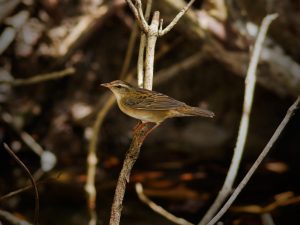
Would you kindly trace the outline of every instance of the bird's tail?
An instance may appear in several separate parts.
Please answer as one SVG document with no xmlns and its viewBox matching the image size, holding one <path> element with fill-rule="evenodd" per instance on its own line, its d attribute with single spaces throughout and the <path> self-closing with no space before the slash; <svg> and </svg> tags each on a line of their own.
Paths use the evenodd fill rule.
<svg viewBox="0 0 300 225">
<path fill-rule="evenodd" d="M 179 113 L 184 114 L 181 116 L 200 116 L 212 118 L 216 115 L 214 113 L 208 110 L 202 109 L 197 107 L 193 107 L 187 106 L 189 107 L 185 107 L 179 110 L 178 109 Z"/>
</svg>

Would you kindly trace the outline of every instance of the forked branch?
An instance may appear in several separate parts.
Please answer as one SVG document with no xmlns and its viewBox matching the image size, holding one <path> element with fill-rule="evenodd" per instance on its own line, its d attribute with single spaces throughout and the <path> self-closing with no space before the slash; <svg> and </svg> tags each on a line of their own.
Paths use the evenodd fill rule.
<svg viewBox="0 0 300 225">
<path fill-rule="evenodd" d="M 195 1 L 196 0 L 191 0 L 175 17 L 165 28 L 159 31 L 159 36 L 162 36 L 169 32 L 177 23 L 186 12 L 191 6 Z"/>
<path fill-rule="evenodd" d="M 150 25 L 146 21 L 153 1 L 148 1 L 145 17 L 142 10 L 142 5 L 140 0 L 135 1 L 136 5 L 133 4 L 131 0 L 126 0 L 136 18 L 141 29 L 144 33 L 141 38 L 141 43 L 138 62 L 138 86 L 142 86 L 146 89 L 152 90 L 154 65 L 155 46 L 158 37 L 163 35 L 159 35 L 160 30 L 164 34 L 171 30 L 188 8 L 195 0 L 192 0 L 175 18 L 172 25 L 168 26 L 166 30 L 162 30 L 162 22 L 159 11 L 154 12 Z M 159 125 L 151 126 L 147 123 L 140 126 L 140 128 L 135 130 L 131 145 L 126 154 L 122 169 L 119 176 L 113 201 L 109 225 L 119 225 L 121 216 L 123 200 L 125 195 L 126 185 L 129 179 L 132 168 L 139 155 L 141 146 L 144 140 L 149 133 Z M 144 60 L 144 46 L 146 45 L 145 56 Z"/>
</svg>

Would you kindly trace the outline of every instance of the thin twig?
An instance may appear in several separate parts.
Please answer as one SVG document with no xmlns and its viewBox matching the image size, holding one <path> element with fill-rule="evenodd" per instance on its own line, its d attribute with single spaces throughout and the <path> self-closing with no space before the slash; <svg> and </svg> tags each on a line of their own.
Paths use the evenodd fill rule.
<svg viewBox="0 0 300 225">
<path fill-rule="evenodd" d="M 29 177 L 31 182 L 34 189 L 35 199 L 35 208 L 34 219 L 34 223 L 32 224 L 36 225 L 38 224 L 39 210 L 39 196 L 37 187 L 33 177 L 30 172 L 29 170 L 23 162 L 18 158 L 10 147 L 5 143 L 4 142 L 4 147 L 10 155 L 11 157 L 15 159 L 15 160 L 25 172 L 28 176 Z"/>
<path fill-rule="evenodd" d="M 131 0 L 126 0 L 126 1 L 133 13 L 136 18 L 136 19 L 139 24 L 142 31 L 146 33 L 148 30 L 149 26 L 146 21 L 142 11 L 142 5 L 140 0 L 136 0 L 136 6 L 133 4 Z"/>
<path fill-rule="evenodd" d="M 24 192 L 33 188 L 33 187 L 31 184 L 10 192 L 6 194 L 1 196 L 0 198 L 0 202 L 3 201 L 4 201 L 14 196 Z M 40 185 L 42 182 L 43 184 L 46 180 L 44 178 L 43 181 L 40 180 L 35 182 L 37 183 L 35 184 Z M 46 179 L 48 180 L 50 179 Z"/>
<path fill-rule="evenodd" d="M 72 75 L 75 73 L 75 69 L 71 67 L 64 70 L 45 74 L 40 74 L 30 78 L 26 79 L 16 79 L 4 81 L 0 81 L 0 85 L 2 83 L 6 83 L 10 84 L 14 86 L 19 86 L 30 85 L 38 83 L 56 79 L 63 78 L 63 77 Z"/>
<path fill-rule="evenodd" d="M 286 206 L 294 204 L 299 204 L 300 202 L 300 197 L 299 195 L 297 196 L 290 196 L 283 198 L 285 199 L 278 198 L 280 199 L 275 199 L 275 201 L 265 206 L 255 205 L 237 206 L 230 209 L 232 212 L 245 213 L 261 214 L 266 213 L 270 213 L 275 210 L 279 207 Z"/>
<path fill-rule="evenodd" d="M 87 162 L 88 169 L 87 170 L 87 181 L 85 187 L 85 189 L 88 195 L 88 205 L 89 209 L 94 209 L 95 207 L 96 196 L 95 183 L 95 177 L 97 161 L 98 161 L 96 153 L 98 140 L 98 134 L 105 117 L 108 111 L 111 107 L 115 101 L 114 97 L 111 95 L 99 112 L 96 120 L 93 127 L 93 134 L 91 139 L 89 143 L 89 147 L 88 151 Z"/>
<path fill-rule="evenodd" d="M 169 32 L 178 22 L 181 18 L 186 12 L 195 1 L 196 0 L 191 0 L 175 17 L 170 23 L 170 24 L 159 32 L 159 36 L 162 36 Z"/>
<path fill-rule="evenodd" d="M 260 30 L 257 37 L 252 55 L 248 69 L 245 82 L 245 89 L 244 98 L 243 111 L 238 134 L 236 145 L 230 167 L 226 176 L 225 181 L 216 199 L 203 218 L 198 225 L 206 225 L 216 213 L 232 190 L 232 187 L 236 177 L 244 150 L 245 145 L 248 132 L 249 122 L 253 99 L 255 87 L 256 79 L 256 71 L 259 58 L 264 40 L 269 26 L 273 20 L 277 18 L 277 14 L 271 14 L 273 15 L 268 15 L 263 19 Z"/>
<path fill-rule="evenodd" d="M 144 16 L 142 6 L 141 0 L 136 0 L 136 7 L 138 11 L 139 17 L 141 21 L 143 28 L 146 32 L 147 30 L 148 32 L 149 27 L 145 17 Z M 146 28 L 148 28 L 148 29 L 144 29 Z"/>
<path fill-rule="evenodd" d="M 14 191 L 9 192 L 9 193 L 4 195 L 0 197 L 0 202 L 10 198 L 23 192 L 28 190 L 32 188 L 32 185 L 28 185 L 24 187 L 16 190 Z"/>
<path fill-rule="evenodd" d="M 297 109 L 299 108 L 300 104 L 300 96 L 299 96 L 292 106 L 288 110 L 286 115 L 280 124 L 277 128 L 273 135 L 263 150 L 250 169 L 227 201 L 222 208 L 216 215 L 207 225 L 214 225 L 224 214 L 229 208 L 243 189 L 247 184 L 250 179 L 261 163 L 269 152 L 272 147 L 277 140 L 280 135 Z"/>
<path fill-rule="evenodd" d="M 145 195 L 143 191 L 143 187 L 141 183 L 136 183 L 135 188 L 136 191 L 140 200 L 151 208 L 152 210 L 161 215 L 170 221 L 180 225 L 194 225 L 185 219 L 174 216 L 174 215 L 167 211 L 163 208 L 152 201 Z"/>
</svg>

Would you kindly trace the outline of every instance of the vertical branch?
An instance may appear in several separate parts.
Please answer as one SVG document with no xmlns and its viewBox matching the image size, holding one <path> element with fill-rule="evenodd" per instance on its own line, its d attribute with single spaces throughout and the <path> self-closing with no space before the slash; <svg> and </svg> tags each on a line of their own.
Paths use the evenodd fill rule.
<svg viewBox="0 0 300 225">
<path fill-rule="evenodd" d="M 137 68 L 138 85 L 141 89 L 143 87 L 144 79 L 144 55 L 146 43 L 146 35 L 143 31 L 141 34 L 141 36 L 139 50 Z M 152 0 L 148 0 L 145 12 L 145 20 L 148 21 L 149 19 L 152 6 Z"/>
<path fill-rule="evenodd" d="M 89 225 L 96 225 L 97 216 L 95 211 L 96 205 L 96 194 L 97 196 L 95 184 L 96 168 L 98 160 L 96 152 L 97 149 L 96 149 L 98 141 L 98 136 L 100 128 L 108 111 L 114 103 L 116 101 L 112 95 L 108 100 L 98 113 L 97 118 L 94 124 L 93 129 L 93 134 L 89 144 L 87 160 L 87 179 L 85 187 L 85 190 L 87 194 L 88 210 L 89 210 L 90 218 Z"/>
<path fill-rule="evenodd" d="M 146 42 L 146 36 L 143 32 L 141 35 L 139 51 L 138 58 L 137 69 L 137 73 L 138 87 L 143 88 L 144 78 L 144 53 Z"/>
<path fill-rule="evenodd" d="M 154 61 L 155 45 L 157 40 L 159 24 L 160 22 L 160 18 L 159 20 L 160 15 L 159 11 L 155 11 L 150 25 L 148 30 L 147 37 L 146 55 L 145 58 L 145 69 L 144 84 L 144 88 L 150 90 L 152 90 L 153 81 Z"/>
<path fill-rule="evenodd" d="M 227 201 L 222 208 L 217 214 L 207 225 L 214 225 L 224 214 L 229 208 L 242 190 L 246 185 L 258 167 L 269 152 L 272 147 L 286 126 L 297 108 L 299 108 L 300 102 L 300 96 L 299 96 L 292 106 L 289 109 L 286 115 L 280 124 L 277 128 L 273 135 L 263 150 L 250 169 L 242 180 L 237 187 L 233 193 Z"/>
<path fill-rule="evenodd" d="M 277 14 L 271 14 L 273 15 L 268 15 L 263 19 L 261 27 L 256 40 L 253 52 L 250 63 L 248 69 L 245 82 L 245 88 L 243 110 L 242 116 L 240 124 L 236 146 L 234 150 L 234 154 L 224 183 L 216 199 L 203 218 L 198 225 L 206 225 L 216 213 L 230 193 L 231 193 L 233 184 L 235 180 L 239 167 L 241 159 L 243 154 L 247 136 L 248 132 L 249 122 L 253 99 L 255 87 L 256 77 L 256 71 L 259 58 L 264 40 L 269 26 L 273 20 L 277 18 Z"/>
<path fill-rule="evenodd" d="M 62 70 L 44 74 L 39 74 L 29 78 L 24 79 L 20 79 L 6 80 L 0 81 L 0 84 L 5 83 L 12 84 L 10 85 L 17 86 L 22 86 L 35 84 L 48 81 L 62 78 L 68 76 L 74 75 L 75 71 L 76 70 L 72 67 Z"/>
</svg>

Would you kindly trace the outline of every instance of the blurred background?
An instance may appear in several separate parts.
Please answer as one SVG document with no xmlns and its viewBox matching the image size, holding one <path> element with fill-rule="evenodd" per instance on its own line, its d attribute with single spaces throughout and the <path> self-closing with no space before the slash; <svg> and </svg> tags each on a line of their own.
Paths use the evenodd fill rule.
<svg viewBox="0 0 300 225">
<path fill-rule="evenodd" d="M 124 0 L 0 0 L 0 141 L 8 144 L 29 169 L 36 179 L 40 195 L 40 225 L 63 224 L 76 225 L 89 223 L 85 189 L 87 153 L 95 130 L 94 125 L 99 111 L 105 114 L 97 136 L 97 154 L 99 158 L 96 174 L 98 224 L 107 224 L 115 186 L 125 153 L 131 143 L 132 129 L 138 121 L 124 115 L 115 105 L 110 106 L 111 93 L 99 84 L 118 79 L 130 79 L 134 85 L 140 32 L 136 26 L 134 18 Z M 197 0 L 189 11 L 169 34 L 159 39 L 156 47 L 155 76 L 154 89 L 191 105 L 209 109 L 217 115 L 214 119 L 198 118 L 178 118 L 166 121 L 147 138 L 132 173 L 124 201 L 122 224 L 173 224 L 156 214 L 138 199 L 134 186 L 137 181 L 142 183 L 146 195 L 169 211 L 196 224 L 202 217 L 216 196 L 224 181 L 231 159 L 236 140 L 242 109 L 245 76 L 254 42 L 262 19 L 265 15 L 276 12 L 280 15 L 271 26 L 266 39 L 258 68 L 258 77 L 245 152 L 237 180 L 242 178 L 266 144 L 300 91 L 300 2 L 296 0 L 283 1 L 275 0 L 252 1 L 248 0 Z M 300 166 L 300 112 L 293 118 L 251 181 L 222 220 L 225 224 L 246 225 L 299 224 Z M 33 221 L 34 199 L 32 188 L 8 198 L 1 199 L 6 194 L 29 185 L 28 177 L 0 144 L 0 208 L 11 213 L 18 218 Z M 166 25 L 187 2 L 181 0 L 155 0 L 153 9 L 160 11 Z M 51 80 L 27 84 L 23 81 L 36 76 L 40 77 L 59 70 L 61 75 Z M 257 211 L 243 207 L 253 205 L 261 208 Z M 132 57 L 125 57 L 128 49 L 132 51 Z M 11 224 L 1 216 L 0 221 L 4 224 Z M 265 213 L 274 223 L 266 222 Z M 126 69 L 125 59 L 131 59 Z"/>
</svg>

